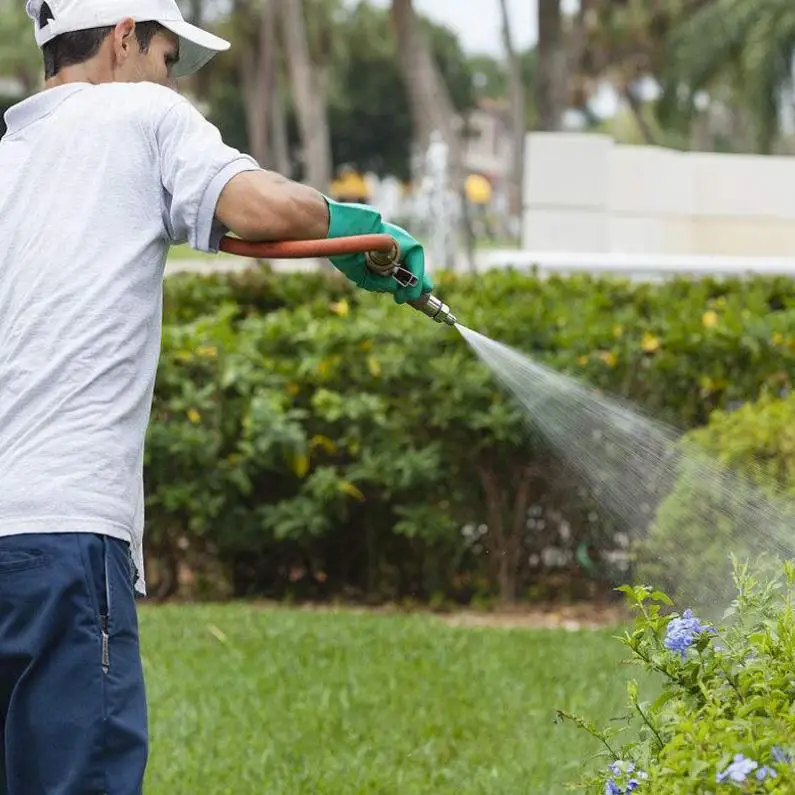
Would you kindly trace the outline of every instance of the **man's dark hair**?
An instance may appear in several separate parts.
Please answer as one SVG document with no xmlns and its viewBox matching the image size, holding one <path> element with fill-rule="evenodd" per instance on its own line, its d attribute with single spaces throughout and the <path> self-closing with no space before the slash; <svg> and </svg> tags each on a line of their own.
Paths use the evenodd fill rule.
<svg viewBox="0 0 795 795">
<path fill-rule="evenodd" d="M 66 33 L 62 34 L 43 46 L 45 80 L 54 77 L 65 67 L 83 63 L 95 56 L 106 38 L 113 32 L 114 27 L 102 27 Z M 135 33 L 142 53 L 148 53 L 152 41 L 155 35 L 165 29 L 157 21 L 136 22 Z M 43 27 L 54 17 L 49 6 L 45 1 L 42 6 L 39 17 L 39 28 Z"/>
</svg>

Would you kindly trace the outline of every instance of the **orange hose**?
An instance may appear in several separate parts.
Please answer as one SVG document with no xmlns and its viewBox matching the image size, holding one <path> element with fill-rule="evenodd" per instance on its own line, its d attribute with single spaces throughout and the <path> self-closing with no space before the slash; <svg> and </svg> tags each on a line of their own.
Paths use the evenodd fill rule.
<svg viewBox="0 0 795 795">
<path fill-rule="evenodd" d="M 262 259 L 293 259 L 338 256 L 358 253 L 377 252 L 389 253 L 394 250 L 396 242 L 389 234 L 369 234 L 346 237 L 276 242 L 250 242 L 227 236 L 222 239 L 219 247 L 221 251 L 241 256 Z"/>
</svg>

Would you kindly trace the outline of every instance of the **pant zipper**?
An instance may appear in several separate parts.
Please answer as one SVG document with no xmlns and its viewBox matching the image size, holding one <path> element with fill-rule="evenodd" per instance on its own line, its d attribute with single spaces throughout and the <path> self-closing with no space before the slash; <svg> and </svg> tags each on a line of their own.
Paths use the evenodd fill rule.
<svg viewBox="0 0 795 795">
<path fill-rule="evenodd" d="M 101 631 L 102 651 L 101 662 L 102 670 L 106 675 L 109 671 L 110 662 L 109 657 L 109 624 L 107 614 L 100 615 L 101 625 Z"/>
<path fill-rule="evenodd" d="M 104 574 L 105 596 L 105 612 L 100 616 L 101 632 L 101 643 L 102 647 L 101 656 L 101 668 L 106 675 L 109 671 L 110 664 L 109 641 L 109 617 L 111 609 L 111 597 L 108 568 L 108 545 L 107 538 L 103 536 L 103 554 Z"/>
</svg>

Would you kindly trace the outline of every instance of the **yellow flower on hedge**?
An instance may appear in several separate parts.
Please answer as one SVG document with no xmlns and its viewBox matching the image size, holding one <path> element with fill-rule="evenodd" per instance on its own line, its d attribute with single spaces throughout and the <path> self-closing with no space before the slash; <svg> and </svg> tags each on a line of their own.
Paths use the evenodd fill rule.
<svg viewBox="0 0 795 795">
<path fill-rule="evenodd" d="M 616 325 L 613 330 L 613 333 L 616 338 L 620 338 L 623 334 L 624 329 L 622 325 Z"/>
<path fill-rule="evenodd" d="M 299 453 L 292 457 L 291 464 L 294 474 L 300 479 L 304 478 L 308 472 L 310 467 L 310 457 L 305 453 Z"/>
<path fill-rule="evenodd" d="M 617 357 L 613 352 L 609 351 L 602 351 L 599 353 L 599 357 L 608 367 L 615 367 L 617 363 Z"/>
<path fill-rule="evenodd" d="M 192 408 L 187 411 L 187 416 L 190 422 L 194 424 L 199 424 L 201 421 L 201 416 L 199 412 L 194 408 Z"/>
<path fill-rule="evenodd" d="M 378 359 L 373 356 L 369 356 L 367 360 L 368 368 L 371 375 L 376 378 L 380 376 L 382 371 L 380 363 Z"/>
<path fill-rule="evenodd" d="M 214 346 L 203 346 L 198 349 L 197 353 L 200 357 L 209 358 L 213 358 L 217 356 L 217 348 Z"/>
<path fill-rule="evenodd" d="M 658 338 L 649 332 L 645 332 L 642 339 L 641 346 L 643 351 L 647 353 L 655 353 L 660 347 L 660 342 Z"/>
<path fill-rule="evenodd" d="M 578 362 L 580 366 L 584 366 L 588 364 L 589 358 L 588 356 L 583 355 L 579 357 Z"/>
<path fill-rule="evenodd" d="M 783 341 L 783 336 L 779 331 L 774 331 L 771 337 L 771 343 L 774 345 L 780 345 Z"/>
<path fill-rule="evenodd" d="M 719 320 L 718 315 L 714 310 L 708 310 L 703 314 L 702 319 L 703 326 L 706 328 L 712 328 L 716 326 Z"/>
<path fill-rule="evenodd" d="M 338 302 L 331 302 L 330 307 L 331 311 L 339 316 L 344 317 L 348 315 L 350 310 L 347 300 L 343 299 Z"/>
<path fill-rule="evenodd" d="M 337 450 L 337 446 L 333 440 L 323 435 L 315 435 L 310 441 L 310 447 L 314 449 L 321 446 L 328 454 L 334 454 Z"/>
<path fill-rule="evenodd" d="M 327 377 L 333 370 L 337 362 L 337 357 L 329 357 L 319 361 L 316 368 L 316 372 L 323 377 Z"/>
<path fill-rule="evenodd" d="M 365 495 L 353 484 L 347 481 L 341 481 L 339 485 L 339 490 L 358 501 L 365 501 Z"/>
</svg>

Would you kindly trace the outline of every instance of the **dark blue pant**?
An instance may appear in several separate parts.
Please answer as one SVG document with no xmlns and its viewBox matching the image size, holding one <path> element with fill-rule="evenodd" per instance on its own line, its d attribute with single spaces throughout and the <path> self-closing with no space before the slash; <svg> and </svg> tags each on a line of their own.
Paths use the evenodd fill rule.
<svg viewBox="0 0 795 795">
<path fill-rule="evenodd" d="M 0 537 L 0 795 L 141 795 L 148 750 L 147 714 L 129 546 L 121 541 L 99 535 L 74 533 Z"/>
</svg>

